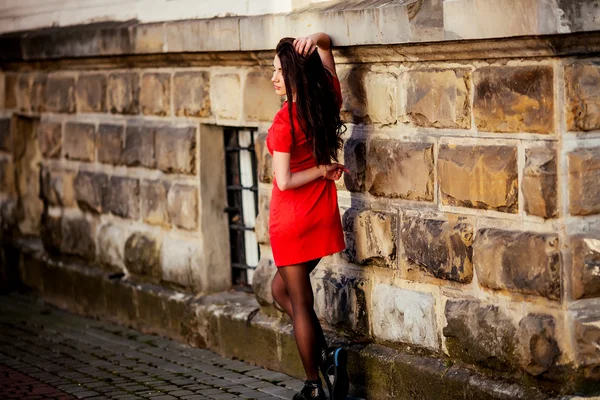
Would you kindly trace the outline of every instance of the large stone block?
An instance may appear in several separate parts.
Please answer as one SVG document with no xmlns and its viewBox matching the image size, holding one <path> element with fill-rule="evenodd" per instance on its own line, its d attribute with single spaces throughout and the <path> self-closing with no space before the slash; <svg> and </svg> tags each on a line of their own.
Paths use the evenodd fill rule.
<svg viewBox="0 0 600 400">
<path fill-rule="evenodd" d="M 111 113 L 128 114 L 138 114 L 140 110 L 139 105 L 139 86 L 140 86 L 138 73 L 132 72 L 124 72 L 120 73 L 113 73 L 108 76 L 107 91 L 107 108 Z"/>
<path fill-rule="evenodd" d="M 10 196 L 14 197 L 17 193 L 15 182 L 15 174 L 14 165 L 11 159 L 7 158 L 2 158 L 4 159 L 0 159 L 0 193 L 8 194 Z"/>
<path fill-rule="evenodd" d="M 205 266 L 200 262 L 201 250 L 197 241 L 189 241 L 171 236 L 166 236 L 163 240 L 160 252 L 160 262 L 162 269 L 162 280 L 171 285 L 178 288 L 195 290 L 210 289 L 203 286 L 203 274 Z"/>
<path fill-rule="evenodd" d="M 573 299 L 600 297 L 600 233 L 593 234 L 589 233 L 572 237 L 570 243 L 572 259 L 571 260 Z"/>
<path fill-rule="evenodd" d="M 103 198 L 108 184 L 108 177 L 102 173 L 98 173 L 79 171 L 74 181 L 75 199 L 81 210 L 96 213 L 102 213 Z"/>
<path fill-rule="evenodd" d="M 43 157 L 48 158 L 60 158 L 61 154 L 63 141 L 62 134 L 62 124 L 58 122 L 54 122 L 42 121 L 39 126 L 38 136 L 39 146 Z"/>
<path fill-rule="evenodd" d="M 46 93 L 47 75 L 43 73 L 37 73 L 32 76 L 31 89 L 30 99 L 31 105 L 31 110 L 34 112 L 41 112 L 45 111 L 46 107 L 45 99 Z"/>
<path fill-rule="evenodd" d="M 433 201 L 434 195 L 433 190 L 434 178 L 433 145 L 428 143 L 408 143 L 395 140 L 375 139 L 371 141 L 367 160 L 366 185 L 370 194 L 377 196 L 414 200 Z"/>
<path fill-rule="evenodd" d="M 412 344 L 431 349 L 437 350 L 441 346 L 437 333 L 437 326 L 435 314 L 435 300 L 431 294 L 423 293 L 407 290 L 384 284 L 377 284 L 372 293 L 371 307 L 369 313 L 372 320 L 373 332 L 376 338 L 380 340 Z"/>
<path fill-rule="evenodd" d="M 60 254 L 62 246 L 62 216 L 51 216 L 48 214 L 42 214 L 42 221 L 40 229 L 40 237 L 46 251 L 51 254 Z"/>
<path fill-rule="evenodd" d="M 44 168 L 41 174 L 41 183 L 42 197 L 51 205 L 65 208 L 69 208 L 75 206 L 75 190 L 74 183 L 76 174 L 72 171 L 68 170 L 63 170 Z"/>
<path fill-rule="evenodd" d="M 76 93 L 77 111 L 81 113 L 94 112 L 106 112 L 106 96 L 107 80 L 105 75 L 97 74 L 91 74 L 89 75 L 82 75 L 78 78 L 76 88 Z"/>
<path fill-rule="evenodd" d="M 555 326 L 556 325 L 553 317 L 549 315 L 537 314 L 530 314 L 520 320 L 516 333 L 516 341 L 515 352 L 516 358 L 521 368 L 530 374 L 536 376 L 540 375 L 556 365 L 558 358 L 561 353 L 556 339 Z"/>
<path fill-rule="evenodd" d="M 256 137 L 255 142 L 255 152 L 257 160 L 257 164 L 258 176 L 259 181 L 263 183 L 271 183 L 273 178 L 272 156 L 268 151 L 266 144 L 267 134 L 261 134 Z"/>
<path fill-rule="evenodd" d="M 600 147 L 579 149 L 568 154 L 569 176 L 569 212 L 573 215 L 590 215 L 600 213 Z"/>
<path fill-rule="evenodd" d="M 553 68 L 549 66 L 525 66 L 513 67 L 504 66 L 500 67 L 486 67 L 478 69 L 474 72 L 475 95 L 474 100 L 474 113 L 476 126 L 480 131 L 495 132 L 522 132 L 548 134 L 554 132 L 554 109 Z"/>
<path fill-rule="evenodd" d="M 439 150 L 438 159 L 438 180 L 443 204 L 494 210 L 516 213 L 518 209 L 518 188 L 517 149 L 509 146 L 468 146 L 442 145 Z"/>
<path fill-rule="evenodd" d="M 274 305 L 275 301 L 272 294 L 272 282 L 277 272 L 277 268 L 272 260 L 262 257 L 252 277 L 252 288 L 258 302 L 262 306 L 266 307 Z"/>
<path fill-rule="evenodd" d="M 98 162 L 116 165 L 121 162 L 123 146 L 124 127 L 120 125 L 104 124 L 99 124 L 97 135 Z"/>
<path fill-rule="evenodd" d="M 368 72 L 364 78 L 364 89 L 366 97 L 366 111 L 369 118 L 372 123 L 381 124 L 392 124 L 396 122 L 397 118 L 396 114 L 398 97 L 398 79 L 395 74 L 382 72 Z"/>
<path fill-rule="evenodd" d="M 45 87 L 45 102 L 47 111 L 59 113 L 74 113 L 76 104 L 75 99 L 75 78 L 69 76 L 49 75 Z"/>
<path fill-rule="evenodd" d="M 470 72 L 464 68 L 454 70 L 409 71 L 406 78 L 407 90 L 407 97 L 405 109 L 404 122 L 410 122 L 418 126 L 442 128 L 470 129 L 471 123 L 470 89 L 471 91 Z"/>
<path fill-rule="evenodd" d="M 19 110 L 25 112 L 31 111 L 31 92 L 32 74 L 28 73 L 20 73 L 18 77 L 16 84 L 17 104 Z"/>
<path fill-rule="evenodd" d="M 565 67 L 566 107 L 567 129 L 570 131 L 586 131 L 600 129 L 600 96 L 598 88 L 600 87 L 600 66 L 596 64 L 577 64 Z"/>
<path fill-rule="evenodd" d="M 472 256 L 473 252 L 473 226 L 465 222 L 453 222 L 404 216 L 402 220 L 402 225 L 400 236 L 404 250 L 404 254 L 408 261 L 415 264 L 437 278 L 451 280 L 459 282 L 471 282 L 473 274 Z"/>
<path fill-rule="evenodd" d="M 135 125 L 131 126 L 127 126 L 125 136 L 125 145 L 121 154 L 122 158 L 121 162 L 128 166 L 141 166 L 149 168 L 154 168 L 156 164 L 154 155 L 155 135 L 155 127 L 144 125 Z"/>
<path fill-rule="evenodd" d="M 526 164 L 523 172 L 522 187 L 524 202 L 524 208 L 527 213 L 545 218 L 551 218 L 557 216 L 557 174 L 556 151 L 554 148 L 533 148 L 526 150 Z"/>
<path fill-rule="evenodd" d="M 146 115 L 154 115 L 163 116 L 170 115 L 171 81 L 171 75 L 166 73 L 146 73 L 142 75 L 140 101 L 142 113 Z"/>
<path fill-rule="evenodd" d="M 124 248 L 124 260 L 127 270 L 135 276 L 156 283 L 160 282 L 162 274 L 160 255 L 160 243 L 158 239 L 147 233 L 139 232 L 135 232 L 126 240 Z"/>
<path fill-rule="evenodd" d="M 274 116 L 281 107 L 281 97 L 275 93 L 273 85 L 271 81 L 272 73 L 271 69 L 265 69 L 261 70 L 253 70 L 249 72 L 246 77 L 243 96 L 244 119 L 247 121 L 272 121 Z"/>
<path fill-rule="evenodd" d="M 0 118 L 0 151 L 12 152 L 13 147 L 13 143 L 11 127 L 11 118 Z"/>
<path fill-rule="evenodd" d="M 543 296 L 552 299 L 560 299 L 560 278 L 561 262 L 558 236 L 554 234 L 543 234 L 528 232 L 507 231 L 491 228 L 479 230 L 473 246 L 474 252 L 473 260 L 477 275 L 480 284 L 493 289 L 506 289 L 522 293 Z"/>
<path fill-rule="evenodd" d="M 592 307 L 582 310 L 577 310 L 572 313 L 572 319 L 574 328 L 575 360 L 576 365 L 583 367 L 588 367 L 595 378 L 598 379 L 598 374 L 597 367 L 600 363 L 600 353 L 597 348 L 600 344 L 600 316 L 597 307 Z"/>
<path fill-rule="evenodd" d="M 198 226 L 198 187 L 178 184 L 173 184 L 169 190 L 167 198 L 169 218 L 173 223 L 177 227 L 188 230 L 195 230 Z"/>
<path fill-rule="evenodd" d="M 98 255 L 98 262 L 107 270 L 113 272 L 125 272 L 125 245 L 129 236 L 128 229 L 120 225 L 111 223 L 106 223 L 98 229 L 97 241 Z"/>
<path fill-rule="evenodd" d="M 446 346 L 450 355 L 468 363 L 481 365 L 495 369 L 505 369 L 512 365 L 512 360 L 514 348 L 514 339 L 516 332 L 516 328 L 514 324 L 497 306 L 484 304 L 474 300 L 448 300 L 445 307 L 445 313 L 447 324 L 443 329 L 443 333 L 446 338 Z"/>
<path fill-rule="evenodd" d="M 240 79 L 240 76 L 236 74 L 224 74 L 220 75 L 214 75 L 211 80 L 210 95 L 214 114 L 219 118 L 223 119 L 236 120 L 240 117 L 240 106 L 242 94 Z"/>
<path fill-rule="evenodd" d="M 171 226 L 171 222 L 168 211 L 167 202 L 167 197 L 170 186 L 168 182 L 156 180 L 156 181 L 143 180 L 141 184 L 141 203 L 142 215 L 144 222 L 154 225 L 160 225 L 168 228 Z"/>
<path fill-rule="evenodd" d="M 140 213 L 140 189 L 139 180 L 137 179 L 112 176 L 109 182 L 103 198 L 102 207 L 103 211 L 108 212 L 121 217 L 135 220 L 139 219 Z"/>
<path fill-rule="evenodd" d="M 347 248 L 344 254 L 350 261 L 362 264 L 370 263 L 383 266 L 394 267 L 396 263 L 397 250 L 396 246 L 397 230 L 397 215 L 368 210 L 359 211 L 355 209 L 350 209 L 344 215 L 343 220 L 344 230 L 346 234 L 346 238 Z"/>
<path fill-rule="evenodd" d="M 345 172 L 343 178 L 343 182 L 346 188 L 351 192 L 364 192 L 365 190 L 367 163 L 367 158 L 366 141 L 362 139 L 348 139 L 345 143 L 343 149 L 343 159 L 340 161 L 348 168 L 350 172 Z"/>
<path fill-rule="evenodd" d="M 177 116 L 201 117 L 209 117 L 211 113 L 210 90 L 210 76 L 208 71 L 197 71 L 193 72 L 181 72 L 175 73 L 173 83 L 174 87 L 173 94 L 174 109 Z"/>
<path fill-rule="evenodd" d="M 346 122 L 355 123 L 361 123 L 368 122 L 367 115 L 367 96 L 365 86 L 365 76 L 368 71 L 365 67 L 359 64 L 359 65 L 338 66 L 337 70 L 342 92 L 343 104 L 341 110 L 342 119 Z"/>
<path fill-rule="evenodd" d="M 96 234 L 95 223 L 83 217 L 75 218 L 62 217 L 62 234 L 61 251 L 66 254 L 78 256 L 86 260 L 91 261 L 95 260 L 96 252 L 95 238 Z"/>
<path fill-rule="evenodd" d="M 256 218 L 255 227 L 255 231 L 257 240 L 259 244 L 263 244 L 267 245 L 270 243 L 269 230 L 270 204 L 270 197 L 265 193 L 259 193 L 258 203 L 258 214 Z"/>
<path fill-rule="evenodd" d="M 104 296 L 106 304 L 106 314 L 104 318 L 111 322 L 125 326 L 135 326 L 138 320 L 136 291 L 130 282 L 121 280 L 106 280 L 104 286 Z"/>
<path fill-rule="evenodd" d="M 64 149 L 64 154 L 67 159 L 86 161 L 91 162 L 95 160 L 95 147 L 96 135 L 94 124 L 69 122 L 65 124 Z"/>
<path fill-rule="evenodd" d="M 4 80 L 4 107 L 7 109 L 13 109 L 17 108 L 18 104 L 17 86 L 18 80 L 18 75 L 15 73 L 6 73 Z"/>
<path fill-rule="evenodd" d="M 193 127 L 162 127 L 156 130 L 155 143 L 155 154 L 157 167 L 163 171 L 169 173 L 196 174 L 197 148 L 197 130 Z"/>
</svg>

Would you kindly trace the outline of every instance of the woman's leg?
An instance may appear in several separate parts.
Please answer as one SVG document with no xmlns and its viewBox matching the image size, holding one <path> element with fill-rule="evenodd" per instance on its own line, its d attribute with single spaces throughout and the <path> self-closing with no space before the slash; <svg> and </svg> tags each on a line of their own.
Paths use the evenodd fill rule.
<svg viewBox="0 0 600 400">
<path fill-rule="evenodd" d="M 293 321 L 293 313 L 292 304 L 286 287 L 282 277 L 278 270 L 272 282 L 272 295 L 274 299 L 281 307 Z"/>
</svg>

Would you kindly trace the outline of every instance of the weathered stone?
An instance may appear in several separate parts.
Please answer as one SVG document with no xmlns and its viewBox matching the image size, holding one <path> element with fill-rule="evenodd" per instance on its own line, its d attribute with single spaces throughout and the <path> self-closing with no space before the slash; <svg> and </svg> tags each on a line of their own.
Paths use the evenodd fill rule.
<svg viewBox="0 0 600 400">
<path fill-rule="evenodd" d="M 255 227 L 255 231 L 257 240 L 259 244 L 263 244 L 267 245 L 270 243 L 269 230 L 270 202 L 270 197 L 265 193 L 259 193 L 258 203 L 258 214 L 256 218 Z"/>
<path fill-rule="evenodd" d="M 120 125 L 100 124 L 98 128 L 97 136 L 98 162 L 116 165 L 120 163 L 122 157 L 123 145 L 123 137 L 124 127 Z"/>
<path fill-rule="evenodd" d="M 438 220 L 414 218 L 405 215 L 402 219 L 402 227 L 400 233 L 401 240 L 404 248 L 404 254 L 408 261 L 417 265 L 436 278 L 451 280 L 464 283 L 472 281 L 473 271 L 472 257 L 473 253 L 473 226 L 465 222 L 451 222 Z"/>
<path fill-rule="evenodd" d="M 103 197 L 102 210 L 121 217 L 135 220 L 139 219 L 140 213 L 140 196 L 139 180 L 137 179 L 112 176 Z"/>
<path fill-rule="evenodd" d="M 341 180 L 337 182 L 338 188 L 345 188 L 352 192 L 365 192 L 366 170 L 367 165 L 366 156 L 366 141 L 362 139 L 348 139 L 345 143 L 343 149 L 343 154 L 340 162 L 344 164 L 349 171 L 343 174 L 343 185 Z"/>
<path fill-rule="evenodd" d="M 18 75 L 16 86 L 17 106 L 20 111 L 28 112 L 31 111 L 31 89 L 32 75 L 28 73 L 23 73 Z"/>
<path fill-rule="evenodd" d="M 249 72 L 246 77 L 243 96 L 244 104 L 244 119 L 247 121 L 272 121 L 274 116 L 281 107 L 281 97 L 275 93 L 271 78 L 272 74 L 271 70 L 264 69 L 262 70 L 253 70 Z"/>
<path fill-rule="evenodd" d="M 600 146 L 593 148 L 584 148 L 576 150 L 568 154 L 569 168 L 569 212 L 573 215 L 590 215 L 600 213 Z"/>
<path fill-rule="evenodd" d="M 93 124 L 68 122 L 65 126 L 64 147 L 65 158 L 70 159 L 90 162 L 95 160 L 95 144 L 96 138 L 95 127 Z"/>
<path fill-rule="evenodd" d="M 468 146 L 442 145 L 439 150 L 438 157 L 438 180 L 443 204 L 494 210 L 516 213 L 518 209 L 518 189 L 517 148 L 505 146 Z"/>
<path fill-rule="evenodd" d="M 554 107 L 553 70 L 552 66 L 527 66 L 511 67 L 503 66 L 501 67 L 486 67 L 478 69 L 474 72 L 475 95 L 474 100 L 474 113 L 476 126 L 480 131 L 497 132 L 520 132 L 548 134 L 554 131 Z"/>
<path fill-rule="evenodd" d="M 447 324 L 443 329 L 443 333 L 446 338 L 446 346 L 450 355 L 468 363 L 478 364 L 495 369 L 505 369 L 510 366 L 514 348 L 513 340 L 516 330 L 514 323 L 496 306 L 483 304 L 478 301 L 470 300 L 447 300 L 445 308 L 445 313 Z"/>
<path fill-rule="evenodd" d="M 522 187 L 524 202 L 524 208 L 527 213 L 545 218 L 551 218 L 557 216 L 557 176 L 556 153 L 555 148 L 533 148 L 526 150 L 526 164 L 523 172 Z"/>
<path fill-rule="evenodd" d="M 46 84 L 45 98 L 46 108 L 47 111 L 61 113 L 75 113 L 75 78 L 69 76 L 49 75 Z"/>
<path fill-rule="evenodd" d="M 471 91 L 470 72 L 465 69 L 457 69 L 455 70 L 413 71 L 408 72 L 406 79 L 407 89 L 407 96 L 404 122 L 410 122 L 418 126 L 444 128 L 471 129 L 470 89 Z"/>
<path fill-rule="evenodd" d="M 178 184 L 173 184 L 169 190 L 167 199 L 169 216 L 174 225 L 180 228 L 188 230 L 195 230 L 198 226 L 198 187 Z"/>
<path fill-rule="evenodd" d="M 105 269 L 111 272 L 125 272 L 125 247 L 129 234 L 128 230 L 118 224 L 108 223 L 99 228 L 97 238 L 98 256 L 98 260 Z"/>
<path fill-rule="evenodd" d="M 433 201 L 434 195 L 433 190 L 434 178 L 433 145 L 428 143 L 408 143 L 395 140 L 375 139 L 370 142 L 369 154 L 366 162 L 367 170 L 366 175 L 368 192 L 376 196 L 383 196 L 393 198 L 401 198 L 411 200 Z"/>
<path fill-rule="evenodd" d="M 125 326 L 134 326 L 138 320 L 136 302 L 137 304 L 136 292 L 133 285 L 130 282 L 122 280 L 107 280 L 103 286 L 104 292 L 103 292 L 106 304 L 106 311 L 105 320 Z"/>
<path fill-rule="evenodd" d="M 240 76 L 236 74 L 224 74 L 220 75 L 214 75 L 211 80 L 210 94 L 211 100 L 211 104 L 213 108 L 213 112 L 218 118 L 232 120 L 237 120 L 240 116 L 240 99 L 242 95 Z"/>
<path fill-rule="evenodd" d="M 549 315 L 537 314 L 530 314 L 523 318 L 519 323 L 516 334 L 516 346 L 515 351 L 520 367 L 532 375 L 537 376 L 547 371 L 556 364 L 560 351 L 555 335 L 555 322 L 553 317 Z"/>
<path fill-rule="evenodd" d="M 595 234 L 589 233 L 575 236 L 571 238 L 571 248 L 572 262 L 571 264 L 573 299 L 600 297 L 600 233 Z"/>
<path fill-rule="evenodd" d="M 168 236 L 163 240 L 160 252 L 160 262 L 162 269 L 162 280 L 177 288 L 186 289 L 199 290 L 203 289 L 202 285 L 203 271 L 204 267 L 200 261 L 201 249 L 196 241 L 186 241 L 176 237 Z"/>
<path fill-rule="evenodd" d="M 75 199 L 75 191 L 74 186 L 75 174 L 73 171 L 44 168 L 41 175 L 42 182 L 41 183 L 42 197 L 51 205 L 66 208 L 72 207 L 76 204 Z"/>
<path fill-rule="evenodd" d="M 155 128 L 153 127 L 142 125 L 144 126 L 127 126 L 125 136 L 125 145 L 121 154 L 122 156 L 122 163 L 129 166 L 141 166 L 149 168 L 154 168 L 156 164 L 154 153 L 154 148 Z"/>
<path fill-rule="evenodd" d="M 148 181 L 144 180 L 141 185 L 141 203 L 142 215 L 144 222 L 154 225 L 161 225 L 166 227 L 170 227 L 171 223 L 168 212 L 167 203 L 167 195 L 169 190 L 170 184 L 164 181 Z"/>
<path fill-rule="evenodd" d="M 78 205 L 81 210 L 96 213 L 103 213 L 102 205 L 103 199 L 108 183 L 108 179 L 106 175 L 102 173 L 98 173 L 79 171 L 74 181 L 75 195 L 75 199 Z"/>
<path fill-rule="evenodd" d="M 575 361 L 576 365 L 583 367 L 588 367 L 593 370 L 596 369 L 595 374 L 597 379 L 598 372 L 597 367 L 600 363 L 600 352 L 597 350 L 600 343 L 600 315 L 598 312 L 598 307 L 589 307 L 589 308 L 572 312 L 572 319 L 574 327 Z"/>
<path fill-rule="evenodd" d="M 156 131 L 155 142 L 155 154 L 157 167 L 165 172 L 169 173 L 196 174 L 197 147 L 196 130 L 194 127 L 162 127 Z"/>
<path fill-rule="evenodd" d="M 380 283 L 375 286 L 372 293 L 371 306 L 369 312 L 373 326 L 373 332 L 376 338 L 387 341 L 408 343 L 431 349 L 439 349 L 440 343 L 437 334 L 437 325 L 435 315 L 435 300 L 431 294 L 415 292 Z"/>
<path fill-rule="evenodd" d="M 97 74 L 91 74 L 89 75 L 82 75 L 77 79 L 76 94 L 77 109 L 79 113 L 91 112 L 106 112 L 106 95 L 107 81 L 105 75 Z"/>
<path fill-rule="evenodd" d="M 13 197 L 16 195 L 15 175 L 14 166 L 12 160 L 8 158 L 0 159 L 0 193 L 8 194 Z"/>
<path fill-rule="evenodd" d="M 139 107 L 139 75 L 134 72 L 125 72 L 121 73 L 113 73 L 108 76 L 107 93 L 107 108 L 111 113 L 130 114 L 138 114 L 140 110 Z"/>
<path fill-rule="evenodd" d="M 361 123 L 368 122 L 367 118 L 367 96 L 364 83 L 367 70 L 364 65 L 355 65 L 339 66 L 337 70 L 342 92 L 343 104 L 341 110 L 341 117 L 345 122 L 356 123 Z"/>
<path fill-rule="evenodd" d="M 383 266 L 394 267 L 397 253 L 396 245 L 397 217 L 396 215 L 368 210 L 359 211 L 355 209 L 349 209 L 344 215 L 343 219 L 346 236 L 347 248 L 345 252 L 346 257 L 351 261 L 361 264 L 371 263 Z"/>
<path fill-rule="evenodd" d="M 42 221 L 40 229 L 40 236 L 45 249 L 49 254 L 59 254 L 62 247 L 62 216 L 51 216 L 45 213 L 42 217 Z"/>
<path fill-rule="evenodd" d="M 398 86 L 397 76 L 391 73 L 369 72 L 364 76 L 364 88 L 367 100 L 366 111 L 369 118 L 372 123 L 383 124 L 392 124 L 396 122 L 397 117 L 396 112 L 397 108 Z"/>
<path fill-rule="evenodd" d="M 95 236 L 95 224 L 82 217 L 78 218 L 72 218 L 62 217 L 62 235 L 61 252 L 71 255 L 79 256 L 89 261 L 93 261 L 96 255 Z"/>
<path fill-rule="evenodd" d="M 565 67 L 566 105 L 567 111 L 566 116 L 567 129 L 570 131 L 586 131 L 600 129 L 600 96 L 597 89 L 600 85 L 600 66 L 596 64 L 577 64 Z"/>
<path fill-rule="evenodd" d="M 60 158 L 62 149 L 62 124 L 58 122 L 41 121 L 39 128 L 38 137 L 40 150 L 44 158 Z"/>
<path fill-rule="evenodd" d="M 135 54 L 161 53 L 165 48 L 166 41 L 165 30 L 165 24 L 162 22 L 152 24 L 139 24 L 132 27 L 133 35 L 135 39 Z"/>
<path fill-rule="evenodd" d="M 124 257 L 125 265 L 128 271 L 137 277 L 157 283 L 160 281 L 162 274 L 160 258 L 160 242 L 155 238 L 149 234 L 140 232 L 135 232 L 129 237 L 125 243 L 124 252 Z"/>
<path fill-rule="evenodd" d="M 258 302 L 263 307 L 273 306 L 275 303 L 272 292 L 271 286 L 276 273 L 277 273 L 277 268 L 272 260 L 262 257 L 252 277 L 252 288 Z"/>
<path fill-rule="evenodd" d="M 266 143 L 267 134 L 261 134 L 256 137 L 254 145 L 257 162 L 258 178 L 261 183 L 271 183 L 273 176 L 272 157 L 267 148 Z"/>
<path fill-rule="evenodd" d="M 12 109 L 17 108 L 18 103 L 17 96 L 17 89 L 18 75 L 14 73 L 8 73 L 5 75 L 4 90 L 4 107 L 7 109 Z"/>
<path fill-rule="evenodd" d="M 41 112 L 45 111 L 46 107 L 45 100 L 46 92 L 47 74 L 38 73 L 33 75 L 32 82 L 30 99 L 31 105 L 31 110 L 35 112 Z"/>
<path fill-rule="evenodd" d="M 174 84 L 173 98 L 175 114 L 178 116 L 203 117 L 209 117 L 211 112 L 210 93 L 210 76 L 208 71 L 199 71 L 197 72 L 179 72 L 174 75 Z"/>
<path fill-rule="evenodd" d="M 157 115 L 161 116 L 170 115 L 171 82 L 171 78 L 170 74 L 164 73 L 146 73 L 142 75 L 140 101 L 142 113 L 146 115 Z"/>
<path fill-rule="evenodd" d="M 505 231 L 497 229 L 480 229 L 477 234 L 473 247 L 474 253 L 473 260 L 477 275 L 480 284 L 493 289 L 506 289 L 522 293 L 543 296 L 553 299 L 560 299 L 560 267 L 561 263 L 558 237 L 554 234 L 541 234 L 529 232 Z"/>
<path fill-rule="evenodd" d="M 12 152 L 13 147 L 13 143 L 11 129 L 11 118 L 0 118 L 0 151 Z"/>
</svg>

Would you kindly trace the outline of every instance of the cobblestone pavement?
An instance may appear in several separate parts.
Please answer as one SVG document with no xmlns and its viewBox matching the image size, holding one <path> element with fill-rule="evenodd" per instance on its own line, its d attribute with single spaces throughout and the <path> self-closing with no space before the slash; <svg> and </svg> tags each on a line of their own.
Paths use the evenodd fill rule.
<svg viewBox="0 0 600 400">
<path fill-rule="evenodd" d="M 140 399 L 164 400 L 176 399 L 290 399 L 303 383 L 281 373 L 266 370 L 243 362 L 222 357 L 208 350 L 192 348 L 160 337 L 147 335 L 133 330 L 69 314 L 43 304 L 28 296 L 15 294 L 0 295 L 0 399 L 115 399 L 119 400 Z"/>
</svg>

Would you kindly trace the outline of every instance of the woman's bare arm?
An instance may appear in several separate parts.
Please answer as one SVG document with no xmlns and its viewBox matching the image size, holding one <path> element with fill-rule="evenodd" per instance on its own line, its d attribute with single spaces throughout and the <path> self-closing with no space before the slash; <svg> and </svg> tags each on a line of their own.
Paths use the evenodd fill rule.
<svg viewBox="0 0 600 400">
<path fill-rule="evenodd" d="M 342 173 L 345 170 L 343 165 L 334 163 L 326 166 L 324 165 L 317 166 L 300 171 L 292 173 L 290 169 L 290 165 L 291 153 L 273 151 L 273 167 L 277 186 L 282 191 L 299 187 L 321 178 L 336 180 L 340 179 Z"/>
<path fill-rule="evenodd" d="M 325 68 L 329 70 L 336 77 L 335 64 L 331 46 L 331 40 L 328 34 L 321 32 L 317 32 L 305 37 L 299 37 L 294 41 L 294 45 L 298 53 L 306 55 L 311 53 L 316 49 Z"/>
</svg>

